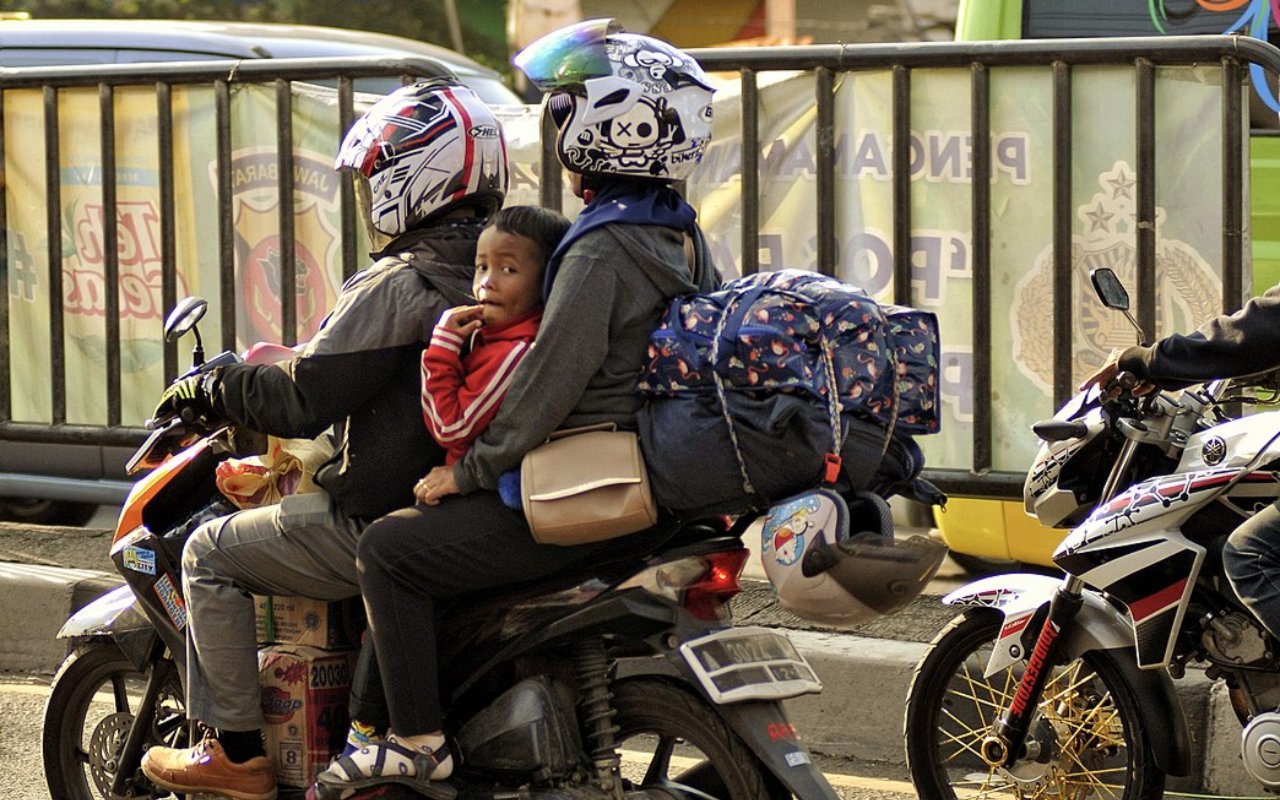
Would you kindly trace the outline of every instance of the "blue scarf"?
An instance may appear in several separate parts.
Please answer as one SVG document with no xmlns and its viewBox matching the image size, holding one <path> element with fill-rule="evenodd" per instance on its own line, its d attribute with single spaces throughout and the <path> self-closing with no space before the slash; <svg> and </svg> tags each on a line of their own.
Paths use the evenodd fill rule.
<svg viewBox="0 0 1280 800">
<path fill-rule="evenodd" d="M 577 217 L 550 258 L 545 272 L 543 293 L 544 301 L 548 299 L 563 256 L 577 239 L 590 231 L 607 224 L 656 225 L 692 233 L 696 224 L 696 212 L 677 192 L 665 185 L 649 182 L 618 181 L 609 184 L 597 192 L 596 196 Z"/>
</svg>

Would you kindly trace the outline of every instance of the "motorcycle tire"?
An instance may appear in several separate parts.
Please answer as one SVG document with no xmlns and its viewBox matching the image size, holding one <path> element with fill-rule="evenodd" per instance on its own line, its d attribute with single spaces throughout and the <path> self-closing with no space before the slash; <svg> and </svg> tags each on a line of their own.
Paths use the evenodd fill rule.
<svg viewBox="0 0 1280 800">
<path fill-rule="evenodd" d="M 147 676 L 137 670 L 112 642 L 102 640 L 85 643 L 64 661 L 53 680 L 43 720 L 42 747 L 43 763 L 51 800 L 102 800 L 109 798 L 116 760 L 128 734 L 137 704 L 141 701 Z M 187 722 L 182 703 L 182 689 L 176 669 L 171 670 L 160 700 L 148 745 L 186 746 Z M 137 771 L 131 796 L 149 797 L 157 790 Z"/>
<path fill-rule="evenodd" d="M 619 749 L 625 752 L 623 772 L 631 784 L 628 790 L 665 789 L 676 796 L 692 796 L 725 800 L 778 800 L 789 796 L 724 721 L 697 696 L 663 680 L 635 679 L 615 685 L 613 702 Z M 636 763 L 637 757 L 648 762 L 643 768 Z"/>
<path fill-rule="evenodd" d="M 1162 797 L 1165 777 L 1156 766 L 1140 699 L 1106 651 L 1092 651 L 1055 668 L 1046 685 L 1028 736 L 1029 750 L 1045 754 L 1040 758 L 1024 757 L 1008 768 L 988 766 L 979 755 L 978 744 L 1012 699 L 1023 671 L 1023 661 L 986 679 L 983 674 L 1004 617 L 995 609 L 972 607 L 956 618 L 936 636 L 916 670 L 908 694 L 905 727 L 908 768 L 916 791 L 923 800 L 954 800 L 958 792 L 967 798 L 996 795 L 1026 798 L 1096 798 L 1100 800 L 1157 800 Z"/>
</svg>

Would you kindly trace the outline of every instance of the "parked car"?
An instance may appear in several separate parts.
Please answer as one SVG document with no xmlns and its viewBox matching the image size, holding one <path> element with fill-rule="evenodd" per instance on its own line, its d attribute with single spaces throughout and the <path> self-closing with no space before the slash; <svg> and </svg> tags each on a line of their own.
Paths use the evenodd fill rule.
<svg viewBox="0 0 1280 800">
<path fill-rule="evenodd" d="M 462 55 L 438 46 L 390 35 L 318 26 L 163 20 L 115 20 L 93 19 L 43 20 L 3 19 L 0 23 L 0 67 L 8 68 L 246 59 L 382 56 L 390 58 L 420 57 L 435 60 L 490 104 L 520 104 L 520 98 L 503 84 L 499 74 Z M 0 440 L 0 519 L 46 524 L 84 524 L 99 505 L 122 502 L 131 484 L 126 481 L 124 465 L 133 448 L 89 445 L 15 442 Z M 395 77 L 355 79 L 355 91 L 385 94 L 401 84 Z"/>
<path fill-rule="evenodd" d="M 472 88 L 488 104 L 521 103 L 519 97 L 503 83 L 499 74 L 458 53 L 438 46 L 392 35 L 320 26 L 257 23 L 156 20 L 61 19 L 57 20 L 5 20 L 0 23 L 0 67 L 53 66 L 201 60 L 372 56 L 432 58 L 446 65 L 465 84 Z M 385 95 L 400 84 L 393 78 L 367 78 L 354 81 L 355 90 Z"/>
</svg>

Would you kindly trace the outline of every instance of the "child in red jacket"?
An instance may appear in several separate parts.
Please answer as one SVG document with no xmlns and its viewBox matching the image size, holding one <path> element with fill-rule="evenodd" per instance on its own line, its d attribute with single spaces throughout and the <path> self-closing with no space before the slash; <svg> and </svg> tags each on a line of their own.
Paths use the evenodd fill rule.
<svg viewBox="0 0 1280 800">
<path fill-rule="evenodd" d="M 557 212 L 530 206 L 515 206 L 498 211 L 478 238 L 473 289 L 478 304 L 451 308 L 440 317 L 422 361 L 422 403 L 425 423 L 433 437 L 447 450 L 446 466 L 460 459 L 496 414 L 519 361 L 530 348 L 542 316 L 543 271 L 547 261 L 569 227 L 569 221 Z M 419 502 L 425 502 L 421 481 L 414 491 Z"/>
</svg>

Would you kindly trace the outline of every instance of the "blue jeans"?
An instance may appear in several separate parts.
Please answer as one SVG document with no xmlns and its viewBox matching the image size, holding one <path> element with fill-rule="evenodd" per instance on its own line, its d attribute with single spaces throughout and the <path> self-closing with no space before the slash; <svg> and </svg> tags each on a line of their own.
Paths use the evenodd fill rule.
<svg viewBox="0 0 1280 800">
<path fill-rule="evenodd" d="M 1280 639 L 1280 502 L 1264 509 L 1240 525 L 1230 536 L 1223 550 L 1224 569 L 1234 591 L 1241 601 L 1274 637 Z"/>
</svg>

